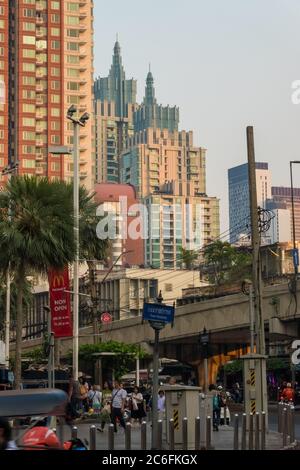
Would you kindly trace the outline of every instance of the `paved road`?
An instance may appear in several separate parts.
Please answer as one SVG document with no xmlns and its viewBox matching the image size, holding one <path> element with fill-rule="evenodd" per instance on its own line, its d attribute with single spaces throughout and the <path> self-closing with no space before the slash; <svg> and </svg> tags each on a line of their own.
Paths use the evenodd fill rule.
<svg viewBox="0 0 300 470">
<path fill-rule="evenodd" d="M 273 410 L 272 409 L 269 413 L 269 424 L 270 430 L 277 431 L 277 413 Z M 295 415 L 295 436 L 300 442 L 300 410 L 296 410 Z"/>
</svg>

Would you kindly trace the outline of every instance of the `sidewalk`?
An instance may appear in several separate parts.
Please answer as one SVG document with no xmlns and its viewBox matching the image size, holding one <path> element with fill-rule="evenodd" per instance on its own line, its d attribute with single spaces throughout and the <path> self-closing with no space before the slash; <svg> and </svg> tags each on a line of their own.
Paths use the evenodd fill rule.
<svg viewBox="0 0 300 470">
<path fill-rule="evenodd" d="M 220 426 L 219 431 L 212 433 L 212 445 L 215 450 L 233 450 L 233 441 L 234 435 L 232 426 Z M 280 450 L 282 447 L 282 436 L 272 430 L 268 432 L 266 438 L 266 446 L 267 450 Z M 97 430 L 96 441 L 97 450 L 108 450 L 108 428 L 107 425 L 103 433 L 98 432 Z M 141 447 L 141 433 L 139 425 L 132 428 L 131 439 L 131 446 L 132 450 L 139 450 Z M 115 450 L 125 450 L 125 434 L 123 429 L 119 428 L 117 433 L 114 433 L 115 443 Z M 89 443 L 89 431 L 91 423 L 80 423 L 77 425 L 78 429 L 78 437 L 83 440 L 86 439 Z M 148 422 L 147 429 L 147 449 L 151 449 L 151 426 Z M 70 438 L 71 432 L 70 427 L 65 426 L 65 440 Z M 239 449 L 241 449 L 241 432 L 239 432 Z M 247 437 L 247 449 L 248 447 L 248 435 Z M 254 447 L 255 445 L 255 434 L 254 436 Z"/>
</svg>

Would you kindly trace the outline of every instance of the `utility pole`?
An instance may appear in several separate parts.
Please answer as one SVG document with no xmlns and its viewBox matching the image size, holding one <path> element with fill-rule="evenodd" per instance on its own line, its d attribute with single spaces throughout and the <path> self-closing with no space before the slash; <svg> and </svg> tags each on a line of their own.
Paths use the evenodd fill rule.
<svg viewBox="0 0 300 470">
<path fill-rule="evenodd" d="M 256 186 L 256 170 L 255 159 L 254 142 L 253 127 L 248 125 L 247 130 L 248 169 L 249 183 L 249 195 L 250 205 L 251 227 L 252 251 L 252 280 L 254 304 L 255 327 L 256 339 L 256 353 L 264 355 L 265 353 L 265 345 L 264 322 L 262 308 L 262 283 L 260 261 L 260 237 L 258 225 L 257 187 Z"/>
<path fill-rule="evenodd" d="M 252 413 L 266 413 L 266 423 L 268 423 L 268 402 L 267 391 L 266 368 L 265 342 L 264 321 L 262 306 L 262 283 L 260 259 L 260 243 L 259 216 L 257 204 L 256 171 L 254 145 L 253 126 L 248 126 L 247 131 L 248 173 L 249 179 L 249 193 L 251 224 L 252 250 L 252 280 L 249 293 L 250 311 L 251 353 L 242 357 L 244 364 L 244 395 L 245 411 L 248 417 Z M 253 316 L 255 321 L 255 336 L 256 352 L 253 351 Z M 247 425 L 249 430 L 249 419 L 247 419 Z"/>
</svg>

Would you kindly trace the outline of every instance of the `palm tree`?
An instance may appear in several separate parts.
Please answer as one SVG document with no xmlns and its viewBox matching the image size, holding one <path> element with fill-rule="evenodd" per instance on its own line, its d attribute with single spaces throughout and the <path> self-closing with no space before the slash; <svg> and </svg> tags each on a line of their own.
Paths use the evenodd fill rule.
<svg viewBox="0 0 300 470">
<path fill-rule="evenodd" d="M 46 274 L 50 268 L 61 269 L 74 259 L 73 215 L 72 198 L 65 198 L 65 183 L 58 181 L 49 182 L 47 178 L 25 177 L 12 177 L 8 183 L 4 192 L 0 194 L 0 270 L 5 271 L 10 261 L 10 267 L 17 289 L 17 297 L 15 369 L 15 377 L 16 387 L 19 388 L 21 380 L 22 329 L 23 325 L 23 299 L 27 276 L 34 274 Z"/>
</svg>

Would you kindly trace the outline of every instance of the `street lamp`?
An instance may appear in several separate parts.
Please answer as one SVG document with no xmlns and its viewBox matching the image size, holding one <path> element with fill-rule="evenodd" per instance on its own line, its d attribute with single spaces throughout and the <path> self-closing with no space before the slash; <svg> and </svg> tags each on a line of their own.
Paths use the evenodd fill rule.
<svg viewBox="0 0 300 470">
<path fill-rule="evenodd" d="M 10 266 L 10 262 L 9 262 L 6 275 L 6 304 L 5 327 L 5 363 L 7 368 L 9 368 L 9 361 L 10 351 L 9 347 L 10 337 L 10 315 L 11 293 L 11 287 Z M 17 162 L 12 163 L 2 170 L 2 174 L 3 176 L 7 175 L 9 180 L 13 173 L 17 173 L 19 164 Z M 8 215 L 9 223 L 11 220 L 11 215 L 9 207 Z"/>
<path fill-rule="evenodd" d="M 85 126 L 89 118 L 89 114 L 85 113 L 79 118 L 76 117 L 77 109 L 75 105 L 72 105 L 67 112 L 67 117 L 73 124 L 74 137 L 73 150 L 73 163 L 74 167 L 73 174 L 74 216 L 74 230 L 75 252 L 73 279 L 74 286 L 73 288 L 74 292 L 73 303 L 73 369 L 74 379 L 78 380 L 78 342 L 79 320 L 79 154 L 79 128 Z"/>
<path fill-rule="evenodd" d="M 294 264 L 295 276 L 297 277 L 298 273 L 299 257 L 298 250 L 296 246 L 296 240 L 295 219 L 295 215 L 294 198 L 293 177 L 293 173 L 292 168 L 293 164 L 299 164 L 300 162 L 300 161 L 290 161 L 290 170 L 291 190 L 292 211 L 292 217 L 293 237 L 293 256 Z"/>
</svg>

